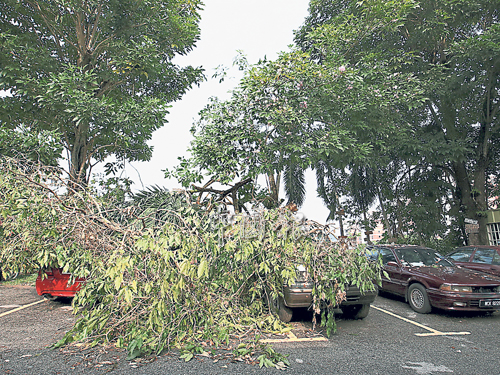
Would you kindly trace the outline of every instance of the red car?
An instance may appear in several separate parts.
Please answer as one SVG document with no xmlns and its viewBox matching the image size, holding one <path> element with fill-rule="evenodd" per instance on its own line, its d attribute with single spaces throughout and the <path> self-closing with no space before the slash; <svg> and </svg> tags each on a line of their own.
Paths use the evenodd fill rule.
<svg viewBox="0 0 500 375">
<path fill-rule="evenodd" d="M 467 246 L 465 247 L 456 248 L 453 252 L 448 255 L 448 258 L 452 259 L 455 264 L 463 267 L 499 276 L 500 276 L 500 246 Z"/>
<path fill-rule="evenodd" d="M 36 289 L 38 294 L 47 298 L 66 297 L 74 297 L 77 291 L 80 290 L 81 284 L 86 279 L 82 278 L 76 278 L 74 284 L 68 285 L 71 275 L 68 273 L 63 273 L 62 268 L 57 268 L 53 269 L 49 269 L 44 271 L 40 271 L 36 280 Z M 44 272 L 46 276 L 42 280 L 42 273 Z"/>
<path fill-rule="evenodd" d="M 390 278 L 382 275 L 382 284 L 379 290 L 402 296 L 407 300 L 413 310 L 419 313 L 429 313 L 433 308 L 462 311 L 494 311 L 500 308 L 500 278 L 480 272 L 459 267 L 432 249 L 423 247 L 406 245 L 376 245 L 368 248 L 370 258 L 375 260 L 381 257 L 385 270 Z"/>
</svg>

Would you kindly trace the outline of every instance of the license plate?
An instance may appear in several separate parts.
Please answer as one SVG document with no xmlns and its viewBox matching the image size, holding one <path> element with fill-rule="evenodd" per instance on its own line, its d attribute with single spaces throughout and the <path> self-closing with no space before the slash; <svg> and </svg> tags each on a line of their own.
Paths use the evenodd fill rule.
<svg viewBox="0 0 500 375">
<path fill-rule="evenodd" d="M 480 307 L 489 308 L 500 308 L 500 300 L 481 300 L 479 301 L 479 305 Z"/>
</svg>

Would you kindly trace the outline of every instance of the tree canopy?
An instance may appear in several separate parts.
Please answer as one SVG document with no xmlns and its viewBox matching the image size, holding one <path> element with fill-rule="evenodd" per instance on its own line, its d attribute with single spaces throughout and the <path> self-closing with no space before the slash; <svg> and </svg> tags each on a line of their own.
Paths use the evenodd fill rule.
<svg viewBox="0 0 500 375">
<path fill-rule="evenodd" d="M 485 213 L 494 194 L 498 168 L 499 104 L 499 46 L 498 1 L 379 1 L 350 1 L 312 0 L 306 22 L 296 33 L 296 48 L 273 61 L 264 60 L 249 69 L 229 101 L 213 101 L 200 114 L 200 120 L 193 129 L 195 137 L 191 149 L 191 159 L 183 161 L 181 174 L 185 181 L 202 177 L 192 171 L 197 168 L 212 180 L 227 182 L 240 176 L 274 175 L 274 182 L 284 173 L 286 195 L 300 205 L 304 193 L 302 176 L 305 168 L 315 169 L 318 176 L 318 191 L 330 210 L 330 219 L 336 218 L 341 194 L 351 198 L 343 203 L 352 215 L 363 217 L 378 201 L 380 215 L 391 237 L 416 235 L 416 241 L 424 242 L 458 232 L 465 242 L 464 217 L 476 219 L 481 223 L 479 236 L 470 240 L 486 244 Z"/>
<path fill-rule="evenodd" d="M 378 173 L 381 204 L 384 200 L 392 206 L 393 218 L 404 213 L 407 229 L 426 236 L 444 235 L 437 226 L 446 227 L 451 216 L 454 228 L 463 227 L 464 217 L 476 219 L 481 223 L 479 236 L 470 240 L 486 244 L 486 211 L 492 198 L 487 182 L 498 175 L 496 165 L 498 151 L 494 145 L 500 133 L 499 112 L 500 101 L 499 16 L 500 3 L 496 1 L 360 1 L 333 2 L 320 0 L 310 2 L 310 15 L 296 35 L 296 42 L 303 50 L 309 51 L 317 63 L 326 64 L 334 56 L 343 56 L 349 66 L 364 66 L 368 72 L 384 66 L 395 75 L 406 74 L 414 79 L 425 100 L 417 107 L 403 101 L 403 105 L 393 102 L 390 108 L 402 114 L 395 118 L 395 131 L 383 148 L 374 146 L 372 156 L 366 162 Z M 409 86 L 402 80 L 398 85 L 406 92 Z M 365 125 L 371 128 L 377 124 L 365 120 Z M 386 184 L 391 179 L 399 183 Z M 384 114 L 383 121 L 391 120 Z"/>
<path fill-rule="evenodd" d="M 149 160 L 153 148 L 147 144 L 155 130 L 164 125 L 169 103 L 179 99 L 185 91 L 201 79 L 202 69 L 178 66 L 173 62 L 174 56 L 189 53 L 199 37 L 199 10 L 202 2 L 195 0 L 137 1 L 92 0 L 18 1 L 1 1 L 0 26 L 0 89 L 8 91 L 8 95 L 0 99 L 1 110 L 0 124 L 3 129 L 22 129 L 34 132 L 50 131 L 67 152 L 70 176 L 76 184 L 86 185 L 93 165 L 112 155 L 121 160 Z"/>
</svg>

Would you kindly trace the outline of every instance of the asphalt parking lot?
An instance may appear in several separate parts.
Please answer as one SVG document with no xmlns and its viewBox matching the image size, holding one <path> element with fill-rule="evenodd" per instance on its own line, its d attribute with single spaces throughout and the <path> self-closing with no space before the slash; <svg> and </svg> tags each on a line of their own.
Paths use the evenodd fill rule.
<svg viewBox="0 0 500 375">
<path fill-rule="evenodd" d="M 424 315 L 414 313 L 404 301 L 384 295 L 377 297 L 367 318 L 361 321 L 343 320 L 340 314 L 337 323 L 337 333 L 328 339 L 318 339 L 320 333 L 304 335 L 311 327 L 302 315 L 293 324 L 296 335 L 284 336 L 273 344 L 276 350 L 289 356 L 290 366 L 285 372 L 296 374 L 488 374 L 500 374 L 500 311 L 489 315 L 453 314 L 440 311 Z M 76 346 L 53 350 L 47 347 L 62 337 L 75 321 L 68 301 L 43 301 L 32 287 L 19 286 L 11 287 L 0 286 L 0 374 L 102 374 L 106 373 L 125 374 L 267 374 L 280 372 L 275 369 L 263 369 L 243 363 L 198 357 L 185 364 L 175 353 L 127 362 L 125 352 L 112 348 L 83 349 Z M 317 340 L 301 340 L 307 336 Z"/>
</svg>

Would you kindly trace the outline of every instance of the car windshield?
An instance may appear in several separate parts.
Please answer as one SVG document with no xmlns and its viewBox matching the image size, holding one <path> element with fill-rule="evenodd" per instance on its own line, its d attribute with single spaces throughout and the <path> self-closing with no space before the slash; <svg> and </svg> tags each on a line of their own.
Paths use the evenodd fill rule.
<svg viewBox="0 0 500 375">
<path fill-rule="evenodd" d="M 451 267 L 455 266 L 438 253 L 430 249 L 413 248 L 402 248 L 400 249 L 395 249 L 396 254 L 403 266 L 410 267 L 427 267 L 432 266 Z"/>
</svg>

